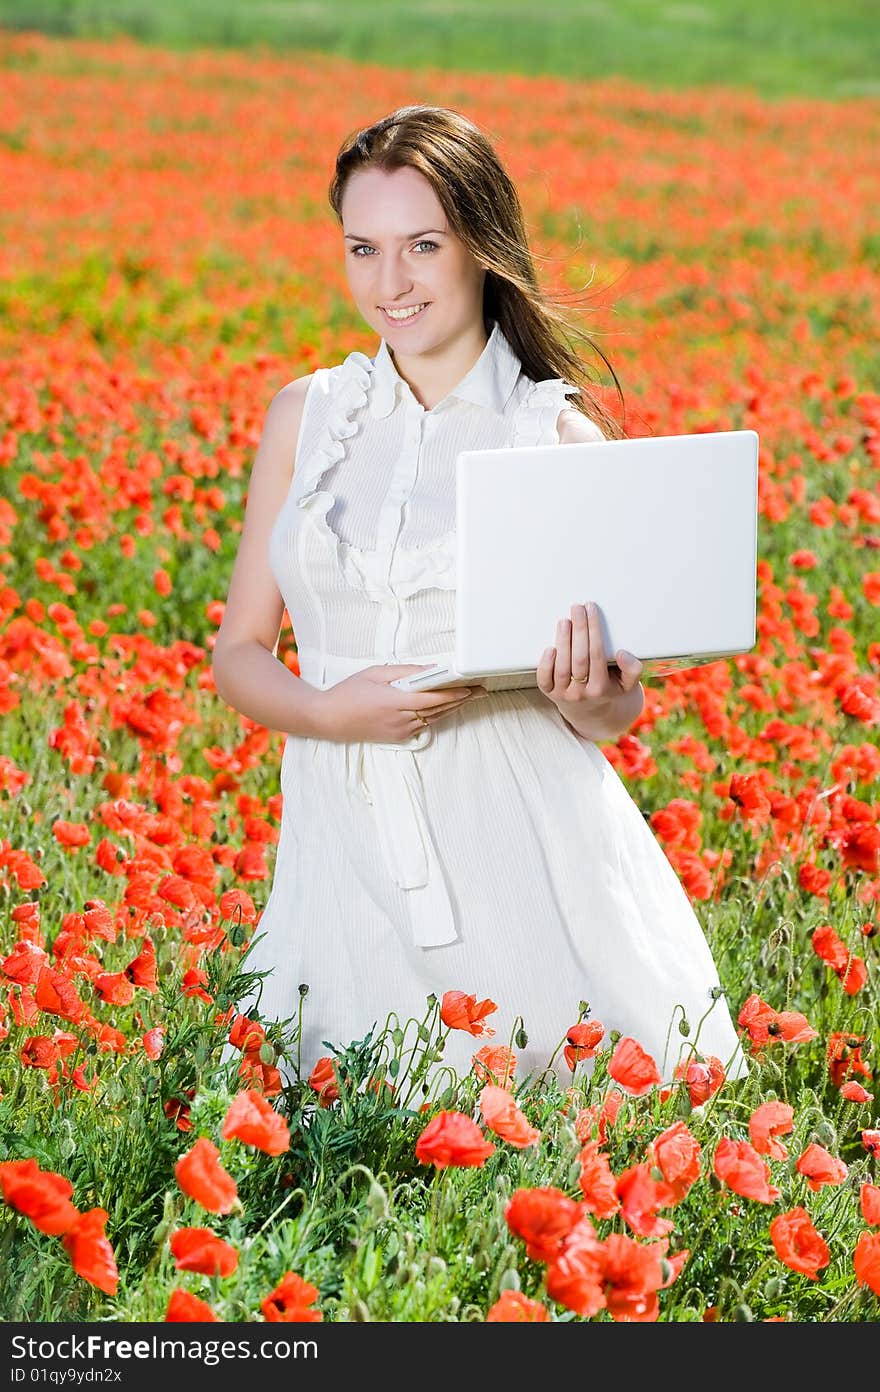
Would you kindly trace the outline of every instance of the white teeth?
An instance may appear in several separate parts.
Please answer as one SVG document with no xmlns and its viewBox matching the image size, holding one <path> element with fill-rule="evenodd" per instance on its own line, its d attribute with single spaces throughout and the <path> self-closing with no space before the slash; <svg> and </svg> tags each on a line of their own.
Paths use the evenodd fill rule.
<svg viewBox="0 0 880 1392">
<path fill-rule="evenodd" d="M 390 317 L 396 319 L 404 319 L 412 317 L 427 305 L 427 301 L 424 304 L 401 311 L 396 311 L 383 307 L 386 314 Z"/>
</svg>

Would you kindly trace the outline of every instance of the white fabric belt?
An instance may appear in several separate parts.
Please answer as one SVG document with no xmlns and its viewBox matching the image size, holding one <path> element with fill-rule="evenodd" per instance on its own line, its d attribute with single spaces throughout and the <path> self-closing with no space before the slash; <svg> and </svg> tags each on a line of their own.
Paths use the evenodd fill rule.
<svg viewBox="0 0 880 1392">
<path fill-rule="evenodd" d="M 427 818 L 422 781 L 415 753 L 430 743 L 434 731 L 428 726 L 401 743 L 356 742 L 346 745 L 348 787 L 354 792 L 360 792 L 372 806 L 385 861 L 398 887 L 407 892 L 414 942 L 419 947 L 438 946 L 458 940 L 453 908 Z M 297 653 L 302 679 L 323 690 L 368 667 L 378 665 L 401 665 L 400 658 L 391 664 L 375 658 L 350 658 L 325 653 L 318 649 L 299 646 Z"/>
</svg>

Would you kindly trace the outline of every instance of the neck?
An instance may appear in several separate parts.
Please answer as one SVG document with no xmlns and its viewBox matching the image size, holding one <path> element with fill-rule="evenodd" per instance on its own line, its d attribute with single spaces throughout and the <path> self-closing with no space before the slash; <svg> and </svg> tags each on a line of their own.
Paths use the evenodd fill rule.
<svg viewBox="0 0 880 1392">
<path fill-rule="evenodd" d="M 472 328 L 459 335 L 452 343 L 443 343 L 422 354 L 401 356 L 386 342 L 390 356 L 399 375 L 406 382 L 421 405 L 429 410 L 447 395 L 471 370 L 484 352 L 489 340 L 481 317 Z"/>
</svg>

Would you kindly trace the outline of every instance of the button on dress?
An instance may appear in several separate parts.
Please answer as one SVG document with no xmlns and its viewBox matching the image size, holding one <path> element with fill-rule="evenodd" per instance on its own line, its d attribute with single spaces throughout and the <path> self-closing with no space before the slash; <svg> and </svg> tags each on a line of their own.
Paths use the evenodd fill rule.
<svg viewBox="0 0 880 1392">
<path fill-rule="evenodd" d="M 675 871 L 615 770 L 594 742 L 576 735 L 542 691 L 494 691 L 398 743 L 346 742 L 287 734 L 281 764 L 282 815 L 272 886 L 245 968 L 266 971 L 258 1008 L 264 1020 L 297 1016 L 300 983 L 310 986 L 303 1007 L 301 1066 L 306 1077 L 318 1059 L 382 1026 L 426 1017 L 426 996 L 457 989 L 496 1002 L 491 1037 L 451 1031 L 442 1060 L 464 1075 L 482 1045 L 508 1045 L 521 1023 L 529 1043 L 515 1048 L 517 1079 L 543 1071 L 586 1000 L 593 1018 L 641 1042 L 668 1081 L 688 1044 L 677 1027 L 683 1009 L 701 1050 L 721 1058 L 733 1078 L 747 1071 L 735 1030 L 702 928 Z M 312 375 L 303 411 L 291 488 L 270 534 L 269 561 L 293 625 L 302 680 L 322 690 L 369 666 L 443 661 L 455 651 L 455 461 L 459 450 L 558 442 L 557 418 L 575 387 L 561 379 L 531 380 L 496 322 L 481 357 L 456 387 L 428 411 L 399 374 L 384 338 L 374 359 L 358 351 Z M 553 1067 L 563 1086 L 572 1079 L 560 1049 Z"/>
</svg>

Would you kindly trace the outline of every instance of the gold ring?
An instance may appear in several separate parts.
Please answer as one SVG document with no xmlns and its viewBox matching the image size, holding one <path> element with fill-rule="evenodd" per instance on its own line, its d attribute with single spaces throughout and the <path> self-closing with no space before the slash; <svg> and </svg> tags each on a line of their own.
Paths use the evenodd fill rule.
<svg viewBox="0 0 880 1392">
<path fill-rule="evenodd" d="M 588 677 L 582 678 L 572 677 L 571 680 L 576 682 L 580 684 L 587 684 L 589 679 Z"/>
</svg>

